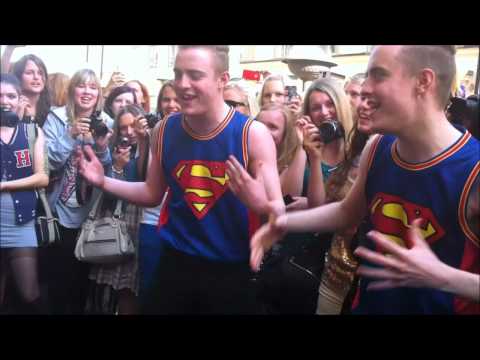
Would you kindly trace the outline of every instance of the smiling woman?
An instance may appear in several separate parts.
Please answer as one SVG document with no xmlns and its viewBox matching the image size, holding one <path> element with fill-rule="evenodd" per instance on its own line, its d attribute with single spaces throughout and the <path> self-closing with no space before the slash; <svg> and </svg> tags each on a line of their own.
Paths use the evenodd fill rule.
<svg viewBox="0 0 480 360">
<path fill-rule="evenodd" d="M 52 303 L 52 309 L 55 314 L 83 314 L 86 296 L 88 280 L 88 267 L 84 264 L 77 261 L 74 256 L 74 249 L 78 233 L 82 224 L 86 218 L 96 194 L 84 203 L 79 199 L 77 167 L 75 157 L 75 151 L 77 147 L 88 143 L 92 145 L 104 166 L 108 166 L 111 162 L 110 152 L 107 146 L 110 135 L 102 136 L 95 136 L 91 130 L 92 116 L 96 122 L 100 121 L 111 129 L 114 121 L 105 113 L 101 111 L 102 105 L 102 94 L 99 80 L 94 71 L 87 69 L 83 69 L 76 72 L 69 83 L 66 106 L 52 109 L 48 115 L 44 128 L 48 150 L 50 169 L 55 173 L 51 176 L 56 179 L 53 184 L 49 200 L 60 221 L 60 233 L 62 240 L 62 247 L 57 249 L 50 249 L 46 254 L 46 270 L 49 275 L 47 279 Z M 57 270 L 60 265 L 63 271 Z"/>
</svg>

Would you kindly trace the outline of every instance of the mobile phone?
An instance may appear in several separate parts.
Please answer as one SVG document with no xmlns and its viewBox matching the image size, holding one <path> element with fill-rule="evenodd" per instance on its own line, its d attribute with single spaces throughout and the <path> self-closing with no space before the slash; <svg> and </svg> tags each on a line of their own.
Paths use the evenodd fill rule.
<svg viewBox="0 0 480 360">
<path fill-rule="evenodd" d="M 297 87 L 295 86 L 285 86 L 285 87 L 287 91 L 287 95 L 289 103 L 292 99 L 294 97 L 298 96 L 297 91 Z"/>
<path fill-rule="evenodd" d="M 287 204 L 287 206 L 293 202 L 295 201 L 290 194 L 288 194 L 283 197 L 283 199 L 286 206 Z"/>
</svg>

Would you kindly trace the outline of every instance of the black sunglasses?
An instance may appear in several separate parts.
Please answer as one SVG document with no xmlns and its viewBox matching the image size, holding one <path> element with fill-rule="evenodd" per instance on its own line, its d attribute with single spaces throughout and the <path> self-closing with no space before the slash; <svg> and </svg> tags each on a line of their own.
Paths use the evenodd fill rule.
<svg viewBox="0 0 480 360">
<path fill-rule="evenodd" d="M 237 102 L 232 100 L 225 100 L 225 102 L 226 104 L 231 106 L 235 108 L 241 106 L 247 107 L 247 105 L 241 102 Z"/>
</svg>

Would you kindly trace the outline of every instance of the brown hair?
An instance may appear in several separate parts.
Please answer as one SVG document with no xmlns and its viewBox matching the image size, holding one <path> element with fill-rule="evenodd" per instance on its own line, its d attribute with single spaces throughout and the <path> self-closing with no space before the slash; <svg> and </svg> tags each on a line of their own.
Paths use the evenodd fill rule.
<svg viewBox="0 0 480 360">
<path fill-rule="evenodd" d="M 166 88 L 169 87 L 176 93 L 173 81 L 172 80 L 168 80 L 161 86 L 157 99 L 157 103 L 156 112 L 161 114 L 162 118 L 163 118 L 164 115 L 161 106 L 162 99 Z"/>
<path fill-rule="evenodd" d="M 145 112 L 148 113 L 150 112 L 150 96 L 147 87 L 142 83 L 138 80 L 130 80 L 124 85 L 128 86 L 128 84 L 134 82 L 138 84 L 140 86 L 144 101 L 142 104 L 140 104 Z"/>
<path fill-rule="evenodd" d="M 215 59 L 217 64 L 216 69 L 217 73 L 222 73 L 229 70 L 229 47 L 226 45 L 180 45 L 179 50 L 191 48 L 202 48 L 210 50 L 215 56 Z"/>
<path fill-rule="evenodd" d="M 405 68 L 411 75 L 416 75 L 422 68 L 429 68 L 434 71 L 437 79 L 438 86 L 436 90 L 438 103 L 443 110 L 450 99 L 452 84 L 454 80 L 456 71 L 455 58 L 455 46 L 451 45 L 404 45 L 398 53 L 398 58 Z"/>
<path fill-rule="evenodd" d="M 274 103 L 270 103 L 263 106 L 257 116 L 257 120 L 262 121 L 260 119 L 262 112 L 271 111 L 278 111 L 283 115 L 285 122 L 285 129 L 282 140 L 277 150 L 277 165 L 279 173 L 291 163 L 299 146 L 301 145 L 295 128 L 295 119 L 294 115 L 288 107 Z"/>
</svg>

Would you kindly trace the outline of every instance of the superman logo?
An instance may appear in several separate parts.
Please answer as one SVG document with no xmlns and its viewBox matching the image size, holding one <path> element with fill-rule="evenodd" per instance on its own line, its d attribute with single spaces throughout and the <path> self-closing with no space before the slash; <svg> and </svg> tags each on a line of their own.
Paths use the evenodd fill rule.
<svg viewBox="0 0 480 360">
<path fill-rule="evenodd" d="M 218 201 L 228 188 L 228 176 L 225 171 L 226 167 L 225 162 L 203 161 L 194 160 L 192 161 L 180 161 L 173 172 L 173 176 L 184 191 L 185 195 L 184 197 L 188 205 L 194 214 L 199 220 L 203 218 L 214 205 Z"/>
<path fill-rule="evenodd" d="M 443 236 L 445 232 L 438 222 L 430 209 L 407 201 L 397 196 L 382 193 L 378 193 L 371 202 L 370 209 L 370 215 L 372 223 L 375 229 L 385 235 L 393 241 L 401 246 L 406 247 L 404 240 L 408 230 L 415 219 L 422 218 L 423 220 L 420 226 L 421 233 L 428 243 L 431 245 Z"/>
</svg>

